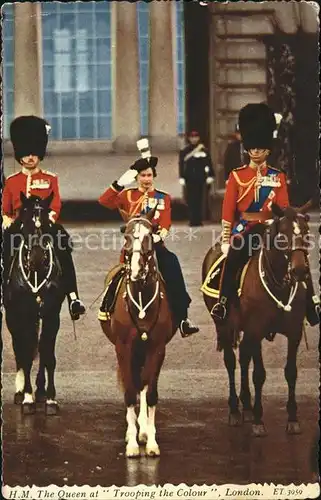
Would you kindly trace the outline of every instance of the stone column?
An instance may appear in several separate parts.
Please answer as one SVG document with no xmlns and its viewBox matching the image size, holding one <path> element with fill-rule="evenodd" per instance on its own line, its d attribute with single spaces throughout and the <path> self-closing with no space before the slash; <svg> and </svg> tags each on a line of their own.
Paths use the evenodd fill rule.
<svg viewBox="0 0 321 500">
<path fill-rule="evenodd" d="M 41 23 L 41 2 L 36 3 L 26 2 L 26 3 L 14 3 L 14 116 L 33 114 L 41 117 L 43 113 L 42 82 L 42 46 Z"/>
<path fill-rule="evenodd" d="M 149 97 L 149 133 L 152 147 L 163 149 L 177 149 L 178 145 L 177 132 L 177 122 L 174 62 L 172 31 L 173 22 L 172 17 L 174 12 L 172 2 L 154 1 L 150 3 L 150 74 Z"/>
<path fill-rule="evenodd" d="M 139 84 L 139 66 L 136 4 L 127 2 L 113 2 L 113 29 L 112 33 L 113 43 L 113 50 L 114 80 L 113 84 L 114 90 L 113 125 L 114 145 L 114 149 L 120 151 L 137 151 L 136 142 L 140 135 L 140 107 Z"/>
</svg>

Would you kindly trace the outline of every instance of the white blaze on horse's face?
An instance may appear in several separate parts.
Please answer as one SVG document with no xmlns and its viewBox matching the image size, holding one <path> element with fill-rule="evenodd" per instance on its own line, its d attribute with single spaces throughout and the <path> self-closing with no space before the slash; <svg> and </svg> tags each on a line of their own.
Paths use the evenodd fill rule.
<svg viewBox="0 0 321 500">
<path fill-rule="evenodd" d="M 140 264 L 139 264 L 142 247 L 143 240 L 149 233 L 149 229 L 145 226 L 143 224 L 137 223 L 134 228 L 133 237 L 133 249 L 131 261 L 131 280 L 135 281 L 138 277 L 140 269 Z"/>
<path fill-rule="evenodd" d="M 293 223 L 293 230 L 295 235 L 300 235 L 301 233 L 301 231 L 299 225 L 295 220 Z"/>
</svg>

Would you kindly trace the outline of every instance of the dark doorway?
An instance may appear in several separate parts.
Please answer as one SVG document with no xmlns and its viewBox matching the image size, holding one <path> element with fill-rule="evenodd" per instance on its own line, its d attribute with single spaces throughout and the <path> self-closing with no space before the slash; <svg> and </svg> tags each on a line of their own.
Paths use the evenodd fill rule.
<svg viewBox="0 0 321 500">
<path fill-rule="evenodd" d="M 202 139 L 208 147 L 209 146 L 210 134 L 209 111 L 209 57 L 210 41 L 209 37 L 210 19 L 209 9 L 194 2 L 184 2 L 185 40 L 185 51 L 186 57 L 185 61 L 186 95 L 186 126 L 187 130 L 195 129 L 199 131 Z"/>
<path fill-rule="evenodd" d="M 285 170 L 290 181 L 289 190 L 292 205 L 301 205 L 312 197 L 318 198 L 317 187 L 319 183 L 319 101 L 318 36 L 299 32 L 292 36 L 277 33 L 272 37 L 266 37 L 268 64 L 268 102 L 275 112 L 280 112 L 283 116 L 279 133 L 280 145 L 279 166 Z"/>
</svg>

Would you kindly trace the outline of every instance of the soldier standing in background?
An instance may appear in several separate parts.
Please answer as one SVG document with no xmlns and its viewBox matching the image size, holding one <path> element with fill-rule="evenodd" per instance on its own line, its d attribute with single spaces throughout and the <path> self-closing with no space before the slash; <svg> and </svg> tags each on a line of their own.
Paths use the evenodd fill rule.
<svg viewBox="0 0 321 500">
<path fill-rule="evenodd" d="M 194 130 L 189 133 L 187 137 L 189 144 L 179 152 L 179 174 L 180 184 L 186 187 L 186 201 L 188 206 L 190 226 L 202 226 L 202 217 L 204 193 L 205 186 L 213 183 L 215 175 L 213 169 L 211 158 L 209 152 L 201 142 L 199 132 Z"/>
<path fill-rule="evenodd" d="M 242 166 L 247 163 L 248 159 L 247 155 L 245 151 L 241 140 L 241 136 L 238 124 L 235 127 L 235 132 L 233 135 L 233 140 L 228 143 L 224 156 L 224 178 L 226 182 L 230 174 L 233 169 L 238 168 Z"/>
</svg>

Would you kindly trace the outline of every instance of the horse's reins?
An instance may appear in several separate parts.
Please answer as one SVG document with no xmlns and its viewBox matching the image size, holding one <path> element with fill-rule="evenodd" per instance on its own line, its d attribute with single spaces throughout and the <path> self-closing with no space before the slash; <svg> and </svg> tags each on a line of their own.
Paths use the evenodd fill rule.
<svg viewBox="0 0 321 500">
<path fill-rule="evenodd" d="M 277 304 L 278 308 L 282 309 L 286 312 L 290 312 L 292 309 L 291 305 L 294 299 L 297 292 L 298 286 L 298 282 L 296 281 L 294 287 L 292 284 L 290 291 L 289 297 L 287 303 L 285 304 L 274 295 L 264 278 L 265 278 L 265 273 L 262 262 L 263 258 L 263 251 L 264 251 L 263 247 L 260 251 L 258 263 L 260 280 L 264 288 L 273 301 Z"/>
<path fill-rule="evenodd" d="M 265 273 L 262 262 L 265 248 L 263 246 L 260 251 L 258 263 L 259 272 L 260 280 L 264 288 L 272 300 L 277 304 L 278 308 L 282 309 L 286 312 L 290 312 L 292 309 L 292 303 L 296 295 L 298 288 L 298 281 L 295 282 L 294 286 L 292 285 L 290 289 L 289 296 L 287 303 L 285 304 L 275 296 L 269 287 L 265 279 Z M 278 282 L 275 277 L 268 257 L 265 251 L 265 259 L 268 264 L 270 268 L 273 280 L 279 288 L 283 288 L 283 284 Z M 291 255 L 294 251 L 298 250 L 302 251 L 306 253 L 306 249 L 303 247 L 299 247 L 297 248 L 291 249 Z"/>
<path fill-rule="evenodd" d="M 155 289 L 152 297 L 147 304 L 143 305 L 142 300 L 142 291 L 139 292 L 139 302 L 137 302 L 133 295 L 130 286 L 128 273 L 126 277 L 126 298 L 128 297 L 131 303 L 135 306 L 138 311 L 138 319 L 144 319 L 146 315 L 146 312 L 150 306 L 154 303 L 158 295 L 159 299 L 159 307 L 160 305 L 160 300 L 161 296 L 159 293 L 159 280 L 157 276 L 156 282 Z M 131 318 L 137 329 L 140 332 L 142 340 L 147 340 L 147 333 L 141 331 L 134 318 L 130 311 L 130 306 L 128 308 Z M 157 322 L 157 314 L 153 325 L 150 326 L 149 333 L 153 329 Z M 143 219 L 140 217 L 135 217 L 130 220 L 132 221 L 140 221 Z M 144 219 L 144 222 L 146 222 L 151 226 L 153 225 L 148 219 Z M 128 298 L 127 303 L 128 305 Z"/>
<path fill-rule="evenodd" d="M 37 273 L 35 270 L 35 284 L 33 285 L 30 281 L 25 271 L 23 263 L 22 253 L 25 242 L 26 241 L 21 241 L 21 243 L 19 249 L 19 267 L 22 273 L 24 279 L 26 283 L 34 294 L 38 293 L 41 288 L 47 283 L 50 276 L 52 272 L 53 266 L 53 255 L 52 248 L 50 244 L 51 243 L 47 243 L 46 248 L 49 252 L 49 268 L 47 273 L 45 277 L 39 285 L 38 286 L 37 279 Z"/>
</svg>

